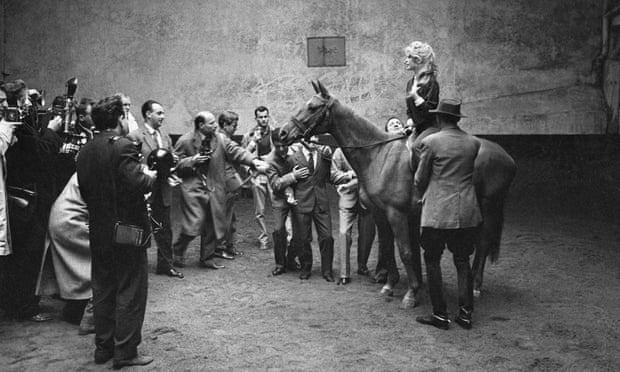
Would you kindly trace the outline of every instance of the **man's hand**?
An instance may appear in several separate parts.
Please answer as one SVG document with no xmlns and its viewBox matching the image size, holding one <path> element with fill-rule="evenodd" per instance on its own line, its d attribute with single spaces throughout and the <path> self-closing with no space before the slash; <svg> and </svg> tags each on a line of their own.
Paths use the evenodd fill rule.
<svg viewBox="0 0 620 372">
<path fill-rule="evenodd" d="M 254 159 L 252 162 L 256 171 L 260 173 L 264 173 L 268 170 L 269 166 L 270 165 L 266 162 L 262 160 L 258 159 Z"/>
<path fill-rule="evenodd" d="M 60 129 L 62 125 L 62 119 L 60 116 L 56 116 L 50 120 L 47 127 L 51 130 L 55 132 L 58 132 Z"/>
<path fill-rule="evenodd" d="M 167 182 L 169 186 L 174 187 L 175 187 L 182 183 L 182 180 L 177 176 L 173 174 L 167 178 Z"/>
<path fill-rule="evenodd" d="M 155 170 L 150 170 L 147 166 L 146 164 L 140 164 L 141 167 L 140 168 L 141 172 L 151 178 L 156 178 L 157 176 L 157 171 Z"/>
<path fill-rule="evenodd" d="M 299 165 L 295 165 L 293 169 L 293 174 L 296 180 L 307 178 L 309 175 L 309 171 L 307 167 L 300 167 Z"/>
<path fill-rule="evenodd" d="M 253 153 L 256 150 L 257 146 L 256 142 L 253 140 L 251 140 L 248 144 L 246 148 L 246 150 Z"/>
<path fill-rule="evenodd" d="M 351 170 L 350 170 L 345 173 L 345 176 L 347 179 L 349 181 L 355 178 L 357 178 L 355 171 Z"/>
<path fill-rule="evenodd" d="M 297 205 L 298 203 L 298 202 L 295 198 L 293 189 L 291 187 L 287 187 L 284 192 L 286 196 L 286 202 L 290 205 Z"/>
<path fill-rule="evenodd" d="M 210 156 L 206 155 L 203 155 L 197 154 L 192 157 L 193 164 L 202 164 L 206 162 L 210 159 Z"/>
</svg>

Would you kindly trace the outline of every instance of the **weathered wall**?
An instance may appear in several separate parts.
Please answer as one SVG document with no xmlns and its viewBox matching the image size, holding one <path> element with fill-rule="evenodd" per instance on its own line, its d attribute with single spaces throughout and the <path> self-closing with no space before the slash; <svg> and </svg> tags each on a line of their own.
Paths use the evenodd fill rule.
<svg viewBox="0 0 620 372">
<path fill-rule="evenodd" d="M 72 1 L 66 0 L 1 0 L 6 17 L 4 56 L 5 70 L 13 78 L 24 78 L 31 86 L 46 89 L 48 101 L 64 91 L 64 81 L 73 76 L 79 76 L 78 97 L 88 96 L 98 98 L 121 90 L 133 98 L 135 114 L 139 115 L 139 104 L 149 98 L 160 100 L 167 109 L 168 125 L 170 133 L 182 133 L 191 127 L 191 116 L 198 111 L 231 109 L 241 113 L 240 131 L 246 131 L 253 123 L 253 108 L 261 103 L 269 106 L 276 121 L 283 123 L 313 93 L 309 81 L 319 77 L 334 95 L 380 125 L 391 115 L 405 116 L 404 91 L 409 74 L 403 70 L 403 47 L 413 40 L 425 40 L 434 47 L 439 63 L 442 96 L 461 97 L 464 101 L 463 111 L 469 116 L 462 125 L 474 133 L 600 133 L 605 127 L 603 100 L 598 89 L 588 85 L 591 61 L 599 50 L 601 3 L 591 0 L 510 0 L 340 0 L 187 0 L 183 1 L 141 0 Z M 347 66 L 334 68 L 306 68 L 306 38 L 312 36 L 346 36 Z"/>
</svg>

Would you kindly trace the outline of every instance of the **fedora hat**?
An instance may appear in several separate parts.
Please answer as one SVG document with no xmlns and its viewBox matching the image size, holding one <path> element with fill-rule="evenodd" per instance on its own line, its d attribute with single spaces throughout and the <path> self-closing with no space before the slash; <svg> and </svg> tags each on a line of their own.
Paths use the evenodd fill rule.
<svg viewBox="0 0 620 372">
<path fill-rule="evenodd" d="M 460 118 L 467 117 L 461 114 L 461 101 L 454 99 L 441 99 L 436 109 L 427 111 L 430 113 L 443 114 L 452 116 Z"/>
</svg>

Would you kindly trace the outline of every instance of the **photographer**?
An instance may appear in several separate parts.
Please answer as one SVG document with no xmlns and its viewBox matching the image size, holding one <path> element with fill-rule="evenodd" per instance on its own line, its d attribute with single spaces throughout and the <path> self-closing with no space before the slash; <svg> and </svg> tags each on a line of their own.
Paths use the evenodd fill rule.
<svg viewBox="0 0 620 372">
<path fill-rule="evenodd" d="M 50 318 L 40 314 L 39 297 L 35 295 L 35 287 L 44 245 L 45 233 L 51 205 L 57 194 L 53 164 L 63 140 L 55 133 L 60 127 L 61 119 L 51 119 L 46 128 L 39 128 L 37 117 L 36 103 L 28 101 L 28 90 L 23 80 L 3 84 L 0 88 L 6 93 L 7 99 L 6 103 L 11 111 L 23 113 L 21 124 L 16 125 L 15 133 L 16 141 L 6 152 L 6 180 L 9 191 L 16 190 L 30 194 L 27 205 L 16 203 L 9 203 L 10 231 L 14 254 L 2 258 L 1 262 L 3 278 L 0 282 L 0 301 L 8 316 L 20 320 L 44 321 Z"/>
<path fill-rule="evenodd" d="M 184 257 L 189 243 L 197 236 L 201 236 L 200 260 L 199 265 L 206 268 L 219 269 L 223 267 L 214 261 L 217 242 L 224 238 L 228 230 L 226 215 L 226 174 L 225 169 L 227 161 L 235 165 L 244 164 L 256 169 L 261 172 L 265 172 L 268 165 L 221 133 L 216 132 L 218 124 L 212 112 L 204 111 L 198 113 L 194 120 L 195 129 L 183 135 L 176 144 L 175 151 L 180 158 L 176 173 L 184 180 L 181 186 L 181 232 L 174 246 L 174 264 L 178 267 L 183 267 L 185 263 Z"/>
<path fill-rule="evenodd" d="M 132 365 L 144 365 L 152 362 L 153 358 L 138 354 L 137 348 L 140 342 L 147 297 L 147 258 L 146 249 L 150 236 L 150 227 L 144 194 L 150 192 L 156 179 L 156 171 L 151 171 L 141 162 L 137 145 L 126 137 L 121 137 L 122 131 L 121 120 L 124 111 L 119 97 L 108 97 L 93 106 L 92 117 L 98 131 L 93 140 L 83 147 L 77 160 L 77 172 L 79 189 L 86 203 L 89 214 L 89 237 L 92 259 L 92 280 L 95 326 L 95 363 L 102 364 L 114 358 L 114 369 Z"/>
<path fill-rule="evenodd" d="M 7 223 L 8 219 L 7 202 L 7 197 L 5 181 L 6 175 L 4 172 L 4 167 L 0 167 L 0 256 L 6 256 L 12 253 L 10 234 Z M 13 143 L 15 125 L 11 124 L 4 119 L 3 114 L 0 118 L 0 161 L 5 162 L 4 156 L 9 147 Z M 7 106 L 6 101 L 6 94 L 0 89 L 0 109 L 4 110 Z"/>
</svg>

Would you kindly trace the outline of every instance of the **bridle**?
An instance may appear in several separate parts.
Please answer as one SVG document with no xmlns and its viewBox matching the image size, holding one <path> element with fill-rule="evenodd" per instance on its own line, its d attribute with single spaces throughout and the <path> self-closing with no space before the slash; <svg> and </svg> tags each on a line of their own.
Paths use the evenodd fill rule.
<svg viewBox="0 0 620 372">
<path fill-rule="evenodd" d="M 322 106 L 322 109 L 311 115 L 308 119 L 309 120 L 319 115 L 323 115 L 323 117 L 319 119 L 313 121 L 311 125 L 306 128 L 302 122 L 298 119 L 296 117 L 292 117 L 291 120 L 297 129 L 302 132 L 301 138 L 308 139 L 311 137 L 313 131 L 318 125 L 328 119 L 328 127 L 331 123 L 331 108 L 334 102 L 334 98 L 330 96 L 326 104 Z M 319 97 L 322 101 L 326 101 L 326 99 Z"/>
<path fill-rule="evenodd" d="M 312 136 L 312 133 L 317 126 L 327 120 L 327 125 L 331 127 L 332 121 L 331 108 L 334 102 L 334 98 L 330 96 L 328 100 L 317 95 L 323 102 L 328 101 L 321 109 L 310 116 L 306 121 L 308 121 L 316 116 L 323 115 L 320 119 L 313 121 L 311 125 L 306 128 L 304 124 L 296 117 L 292 117 L 291 121 L 295 126 L 302 133 L 301 137 L 297 137 L 295 140 L 302 138 L 309 142 L 320 144 L 322 144 L 316 141 L 311 141 L 307 140 Z M 408 136 L 406 135 L 402 135 L 362 145 L 354 146 L 338 146 L 342 148 L 349 148 L 353 149 L 358 148 L 364 148 L 371 147 L 405 138 Z"/>
</svg>

